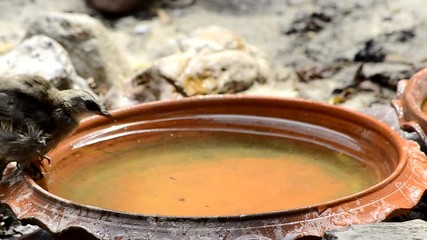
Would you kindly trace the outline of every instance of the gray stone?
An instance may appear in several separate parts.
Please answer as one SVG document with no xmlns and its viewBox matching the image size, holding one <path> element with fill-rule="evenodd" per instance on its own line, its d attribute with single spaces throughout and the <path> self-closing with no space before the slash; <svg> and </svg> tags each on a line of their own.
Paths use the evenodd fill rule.
<svg viewBox="0 0 427 240">
<path fill-rule="evenodd" d="M 365 78 L 377 83 L 381 84 L 383 86 L 387 86 L 393 89 L 396 89 L 398 81 L 402 79 L 409 79 L 415 72 L 414 67 L 408 64 L 396 63 L 391 63 L 385 62 L 383 63 L 378 63 L 374 64 L 370 63 L 364 64 L 362 71 Z"/>
<path fill-rule="evenodd" d="M 399 240 L 403 239 L 408 240 L 416 240 L 427 239 L 427 223 L 422 220 L 413 220 L 408 222 L 398 223 L 389 223 L 387 222 L 371 224 L 359 225 L 354 225 L 349 227 L 343 228 L 327 231 L 324 235 L 322 239 L 327 240 L 369 240 L 376 239 Z"/>
<path fill-rule="evenodd" d="M 314 79 L 303 82 L 298 83 L 300 96 L 303 98 L 319 101 L 326 102 L 330 101 L 331 96 L 334 90 L 337 89 L 344 88 L 349 85 L 353 83 L 353 79 L 356 72 L 357 72 L 358 66 L 354 64 L 343 64 L 335 73 L 331 74 L 333 76 L 328 76 L 323 79 Z"/>
<path fill-rule="evenodd" d="M 112 109 L 130 106 L 138 103 L 162 100 L 178 99 L 187 96 L 181 87 L 177 86 L 173 81 L 161 75 L 158 68 L 152 67 L 135 74 L 130 79 L 120 86 L 115 88 L 111 88 L 104 97 L 106 99 L 105 104 L 107 108 Z"/>
<path fill-rule="evenodd" d="M 50 13 L 35 20 L 28 29 L 27 33 L 27 37 L 37 34 L 44 34 L 54 39 L 62 45 L 68 52 L 72 62 L 78 74 L 86 79 L 93 78 L 95 82 L 97 92 L 106 92 L 111 86 L 121 82 L 129 76 L 131 70 L 127 61 L 120 51 L 104 26 L 97 20 L 87 15 L 81 14 L 59 13 Z"/>
<path fill-rule="evenodd" d="M 76 72 L 67 53 L 62 46 L 50 38 L 42 35 L 37 35 L 23 41 L 23 42 L 11 51 L 0 57 L 0 75 L 31 74 L 36 74 L 41 76 L 52 82 L 57 88 L 62 89 L 77 88 L 90 89 L 86 82 L 76 74 Z"/>
<path fill-rule="evenodd" d="M 240 15 L 245 14 L 250 14 L 255 12 L 264 10 L 270 6 L 272 1 L 270 0 L 211 0 L 209 1 L 202 1 L 200 3 L 205 5 L 210 9 L 228 14 L 236 14 Z"/>
<path fill-rule="evenodd" d="M 391 129 L 395 131 L 404 138 L 412 140 L 417 140 L 417 137 L 418 138 L 416 133 L 411 133 L 401 130 L 399 125 L 399 121 L 396 113 L 393 107 L 389 104 L 374 104 L 367 108 L 364 112 L 364 113 L 370 116 L 375 118 L 389 126 Z"/>
</svg>

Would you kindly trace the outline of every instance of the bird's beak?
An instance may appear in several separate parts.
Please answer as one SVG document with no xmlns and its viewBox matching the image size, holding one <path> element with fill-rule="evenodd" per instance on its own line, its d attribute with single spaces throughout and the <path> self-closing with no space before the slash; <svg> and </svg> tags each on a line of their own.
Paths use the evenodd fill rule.
<svg viewBox="0 0 427 240">
<path fill-rule="evenodd" d="M 116 119 L 106 110 L 102 110 L 99 112 L 97 112 L 97 114 L 106 118 L 113 120 L 115 123 L 116 121 Z"/>
</svg>

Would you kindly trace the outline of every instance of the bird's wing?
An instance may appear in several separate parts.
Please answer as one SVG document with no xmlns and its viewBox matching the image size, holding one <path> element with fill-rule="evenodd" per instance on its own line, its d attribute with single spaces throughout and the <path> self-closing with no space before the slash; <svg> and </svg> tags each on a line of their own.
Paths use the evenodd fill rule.
<svg viewBox="0 0 427 240">
<path fill-rule="evenodd" d="M 24 127 L 24 126 L 29 125 L 42 126 L 48 124 L 50 117 L 50 115 L 54 108 L 49 94 L 52 87 L 47 81 L 41 78 L 32 76 L 24 76 L 26 75 L 12 78 L 0 78 L 0 121 L 5 122 L 13 122 L 14 128 Z"/>
<path fill-rule="evenodd" d="M 19 92 L 25 95 L 35 98 L 35 99 L 48 101 L 49 97 L 49 93 L 53 90 L 54 86 L 44 79 L 36 75 L 18 75 L 11 77 L 0 77 L 0 92 L 9 90 Z"/>
</svg>

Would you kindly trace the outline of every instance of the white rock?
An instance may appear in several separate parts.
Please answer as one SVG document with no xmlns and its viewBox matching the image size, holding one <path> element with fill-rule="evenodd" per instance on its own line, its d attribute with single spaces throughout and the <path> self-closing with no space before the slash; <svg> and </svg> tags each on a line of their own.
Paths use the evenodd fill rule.
<svg viewBox="0 0 427 240">
<path fill-rule="evenodd" d="M 67 53 L 62 46 L 50 38 L 42 35 L 37 35 L 23 41 L 23 42 L 11 51 L 0 57 L 0 75 L 31 74 L 40 75 L 54 84 L 57 88 L 62 89 L 77 88 L 90 89 L 85 81 L 77 75 L 75 70 Z"/>
<path fill-rule="evenodd" d="M 147 34 L 150 30 L 149 26 L 145 24 L 139 24 L 134 27 L 133 31 L 135 34 L 139 34 L 144 35 L 142 34 Z"/>
<path fill-rule="evenodd" d="M 264 95 L 270 95 L 273 91 L 275 96 L 282 96 L 293 97 L 297 96 L 296 81 L 296 75 L 290 70 L 283 68 L 272 62 L 260 51 L 253 46 L 247 43 L 240 37 L 231 31 L 217 26 L 211 26 L 209 27 L 197 29 L 188 35 L 179 37 L 178 41 L 181 51 L 173 55 L 160 59 L 144 72 L 139 75 L 157 73 L 154 77 L 165 78 L 182 96 L 191 96 L 213 94 L 238 93 Z M 159 82 L 157 79 L 152 81 Z"/>
<path fill-rule="evenodd" d="M 406 240 L 413 240 L 426 239 L 427 233 L 427 223 L 422 220 L 411 220 L 413 221 L 402 222 L 404 223 L 390 222 L 378 223 L 372 224 L 358 225 L 332 230 L 326 232 L 322 239 L 325 240 L 369 240 L 376 239 L 399 240 L 405 239 Z"/>
<path fill-rule="evenodd" d="M 127 61 L 113 39 L 112 39 L 107 30 L 99 21 L 85 14 L 57 13 L 50 13 L 35 20 L 28 29 L 27 37 L 37 34 L 43 34 L 48 36 L 60 43 L 69 53 L 71 60 L 79 75 L 87 79 L 92 77 L 96 84 L 96 89 L 100 92 L 105 92 L 112 86 L 120 83 L 129 76 L 131 70 Z"/>
</svg>

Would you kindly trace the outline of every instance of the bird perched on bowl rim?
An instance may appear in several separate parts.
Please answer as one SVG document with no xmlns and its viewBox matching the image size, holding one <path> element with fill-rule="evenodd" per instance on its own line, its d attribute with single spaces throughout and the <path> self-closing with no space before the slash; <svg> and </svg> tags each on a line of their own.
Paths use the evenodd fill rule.
<svg viewBox="0 0 427 240">
<path fill-rule="evenodd" d="M 44 155 L 55 147 L 63 139 L 76 129 L 80 120 L 85 117 L 96 114 L 109 118 L 112 118 L 111 114 L 104 108 L 92 94 L 85 90 L 77 89 L 60 90 L 55 87 L 50 82 L 39 76 L 31 75 L 18 75 L 6 77 L 0 76 L 0 180 L 8 163 L 12 162 L 16 162 L 18 167 L 28 172 L 35 178 L 40 178 L 43 176 L 41 171 L 42 161 L 45 159 L 51 160 Z"/>
</svg>

